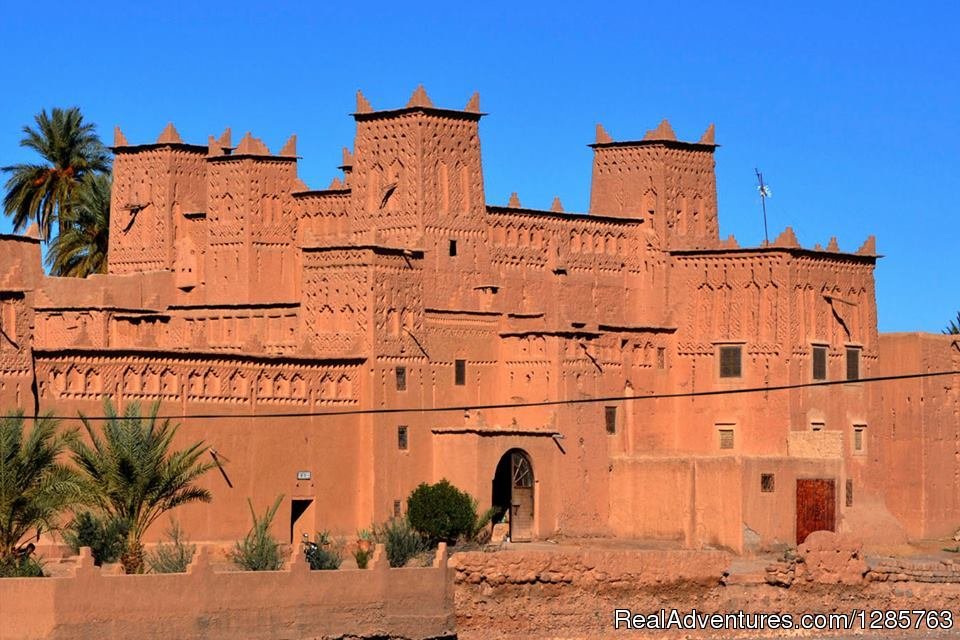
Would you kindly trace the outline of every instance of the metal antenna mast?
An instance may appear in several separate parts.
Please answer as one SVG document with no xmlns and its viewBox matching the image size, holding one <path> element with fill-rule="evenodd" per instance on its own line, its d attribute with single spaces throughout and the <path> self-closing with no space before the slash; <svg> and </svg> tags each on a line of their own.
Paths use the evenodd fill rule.
<svg viewBox="0 0 960 640">
<path fill-rule="evenodd" d="M 765 244 L 769 244 L 767 217 L 765 202 L 767 197 L 772 195 L 768 185 L 764 184 L 763 176 L 759 169 L 754 168 L 758 181 L 758 190 L 761 200 L 763 215 L 764 232 L 765 240 Z"/>
</svg>

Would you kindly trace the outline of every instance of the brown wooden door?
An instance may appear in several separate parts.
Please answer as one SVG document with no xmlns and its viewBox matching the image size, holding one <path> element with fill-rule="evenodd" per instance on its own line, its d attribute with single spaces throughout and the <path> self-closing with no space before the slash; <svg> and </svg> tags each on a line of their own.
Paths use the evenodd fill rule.
<svg viewBox="0 0 960 640">
<path fill-rule="evenodd" d="M 833 479 L 798 479 L 796 483 L 796 543 L 801 544 L 811 532 L 822 530 L 835 531 L 835 514 L 836 510 L 835 495 L 835 483 Z"/>
<path fill-rule="evenodd" d="M 510 538 L 512 542 L 519 542 L 530 541 L 532 537 L 534 510 L 534 489 L 533 474 L 529 459 L 522 453 L 514 451 L 511 455 L 511 476 L 512 480 L 511 497 Z"/>
</svg>

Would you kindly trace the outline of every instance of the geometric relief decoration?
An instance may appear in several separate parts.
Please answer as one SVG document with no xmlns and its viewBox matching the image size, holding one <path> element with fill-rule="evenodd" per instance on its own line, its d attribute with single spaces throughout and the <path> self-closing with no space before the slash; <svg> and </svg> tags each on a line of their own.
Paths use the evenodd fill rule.
<svg viewBox="0 0 960 640">
<path fill-rule="evenodd" d="M 126 400 L 153 401 L 178 401 L 210 403 L 321 405 L 352 405 L 358 402 L 357 383 L 359 372 L 355 365 L 277 364 L 238 362 L 156 360 L 139 357 L 110 359 L 99 358 L 79 358 L 68 361 L 42 360 L 37 361 L 37 373 L 43 395 L 54 399 L 101 400 L 104 396 L 118 394 Z"/>
</svg>

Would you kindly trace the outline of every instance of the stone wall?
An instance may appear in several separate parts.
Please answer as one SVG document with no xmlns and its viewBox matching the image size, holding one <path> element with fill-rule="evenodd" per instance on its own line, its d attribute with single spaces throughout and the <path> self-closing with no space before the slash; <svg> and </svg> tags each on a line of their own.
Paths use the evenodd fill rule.
<svg viewBox="0 0 960 640">
<path fill-rule="evenodd" d="M 186 574 L 140 575 L 105 575 L 93 563 L 88 549 L 83 549 L 73 576 L 61 578 L 0 579 L 0 640 L 68 639 L 142 640 L 166 638 L 215 640 L 222 639 L 267 640 L 301 638 L 397 638 L 422 640 L 455 637 L 452 591 L 444 544 L 438 551 L 432 567 L 389 569 L 382 545 L 378 545 L 369 570 L 311 571 L 302 557 L 295 557 L 288 569 L 270 572 L 214 572 L 207 553 L 200 551 Z"/>
<path fill-rule="evenodd" d="M 716 630 L 708 632 L 614 629 L 614 613 L 617 608 L 643 614 L 675 609 L 684 614 L 696 609 L 699 613 L 790 613 L 797 621 L 802 613 L 821 614 L 882 611 L 954 609 L 960 594 L 960 565 L 893 559 L 865 562 L 856 539 L 812 540 L 805 550 L 800 577 L 789 581 L 771 579 L 777 568 L 740 567 L 731 577 L 733 556 L 721 552 L 613 550 L 502 551 L 494 553 L 458 553 L 452 557 L 458 640 L 492 640 L 522 637 L 528 640 L 642 638 L 784 638 L 784 630 Z M 818 632 L 793 630 L 789 637 L 860 637 L 860 629 Z M 956 637 L 949 632 L 936 635 L 925 628 L 903 632 L 877 631 L 893 638 Z"/>
<path fill-rule="evenodd" d="M 566 551 L 534 551 L 494 553 L 477 552 L 457 553 L 451 560 L 451 568 L 456 569 L 455 582 L 492 587 L 508 585 L 561 584 L 591 588 L 601 584 L 606 588 L 621 586 L 646 586 L 679 583 L 707 586 L 718 584 L 731 557 L 728 553 L 716 551 L 603 550 L 599 549 L 572 550 Z"/>
</svg>

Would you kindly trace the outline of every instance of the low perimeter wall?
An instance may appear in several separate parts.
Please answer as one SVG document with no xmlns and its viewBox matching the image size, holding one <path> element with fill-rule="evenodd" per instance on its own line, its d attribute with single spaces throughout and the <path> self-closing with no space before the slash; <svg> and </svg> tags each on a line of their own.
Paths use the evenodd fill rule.
<svg viewBox="0 0 960 640">
<path fill-rule="evenodd" d="M 88 549 L 83 549 L 72 577 L 0 579 L 0 640 L 66 639 L 147 640 L 151 639 L 258 640 L 341 638 L 395 638 L 422 640 L 455 637 L 452 583 L 445 545 L 439 548 L 432 568 L 389 568 L 382 545 L 377 546 L 368 570 L 311 571 L 302 556 L 295 556 L 286 570 L 270 572 L 216 572 L 211 568 L 209 555 L 201 549 L 185 574 L 141 575 L 103 575 L 93 562 Z"/>
</svg>

